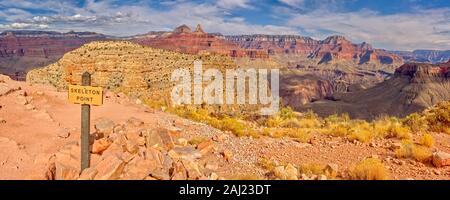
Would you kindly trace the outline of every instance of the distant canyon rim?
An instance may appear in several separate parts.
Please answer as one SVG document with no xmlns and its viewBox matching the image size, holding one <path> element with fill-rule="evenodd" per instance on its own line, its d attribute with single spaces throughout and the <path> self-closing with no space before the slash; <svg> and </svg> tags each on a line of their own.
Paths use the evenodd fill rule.
<svg viewBox="0 0 450 200">
<path fill-rule="evenodd" d="M 63 70 L 74 69 L 79 73 L 83 66 L 88 69 L 102 60 L 112 59 L 111 66 L 104 66 L 107 75 L 99 75 L 101 80 L 100 85 L 110 88 L 126 87 L 138 96 L 143 95 L 138 91 L 144 88 L 168 91 L 168 74 L 158 78 L 158 69 L 177 59 L 191 55 L 211 59 L 210 67 L 218 67 L 221 71 L 230 68 L 267 68 L 280 70 L 280 94 L 282 104 L 300 111 L 311 109 L 323 115 L 346 112 L 357 118 L 373 118 L 383 113 L 360 112 L 362 116 L 352 109 L 342 106 L 345 100 L 341 96 L 352 95 L 376 86 L 396 77 L 396 69 L 408 62 L 415 61 L 435 63 L 446 59 L 446 51 L 439 52 L 433 51 L 432 56 L 425 51 L 415 51 L 410 53 L 397 51 L 389 51 L 374 48 L 368 43 L 355 44 L 341 36 L 330 36 L 323 40 L 316 40 L 309 37 L 290 35 L 247 35 L 225 36 L 218 34 L 206 33 L 199 24 L 194 30 L 184 24 L 171 31 L 157 31 L 125 38 L 121 38 L 89 32 L 70 32 L 66 33 L 33 31 L 6 31 L 0 34 L 0 72 L 18 80 L 24 80 L 27 72 L 33 69 L 38 69 L 52 63 L 65 63 L 65 55 L 75 51 L 82 51 L 84 45 L 97 41 L 114 42 L 117 50 L 109 53 L 118 55 L 108 57 L 99 52 L 91 53 L 100 49 L 86 49 L 72 59 L 81 59 L 82 61 L 73 61 L 61 66 Z M 176 57 L 161 63 L 157 54 L 150 60 L 136 64 L 136 58 L 144 56 L 138 51 L 127 51 L 126 45 L 122 47 L 120 41 L 130 41 L 135 44 L 156 49 L 163 49 L 171 52 L 178 53 Z M 106 68 L 117 68 L 117 65 L 130 65 L 132 63 L 138 68 L 153 68 L 154 72 L 142 76 L 137 74 L 145 72 L 132 67 L 121 72 Z M 418 109 L 405 110 L 390 114 L 402 116 Z M 56 81 L 69 81 L 77 78 L 68 73 L 66 78 L 61 77 Z M 323 112 L 322 107 L 317 105 L 334 105 L 333 109 L 327 108 L 328 112 Z M 169 92 L 161 92 L 155 96 L 163 97 Z M 128 75 L 119 75 L 126 71 L 133 73 Z M 194 60 L 183 64 L 192 65 Z M 61 83 L 50 81 L 54 86 Z M 419 67 L 438 67 L 429 65 Z M 40 77 L 42 82 L 48 78 Z M 143 64 L 155 65 L 149 67 Z M 89 58 L 91 55 L 98 59 Z M 444 84 L 448 81 L 444 77 Z M 136 46 L 132 49 L 140 49 Z M 223 62 L 218 60 L 228 60 Z M 34 77 L 35 73 L 29 77 Z M 146 94 L 144 96 L 154 96 Z M 37 80 L 33 78 L 32 82 Z"/>
</svg>

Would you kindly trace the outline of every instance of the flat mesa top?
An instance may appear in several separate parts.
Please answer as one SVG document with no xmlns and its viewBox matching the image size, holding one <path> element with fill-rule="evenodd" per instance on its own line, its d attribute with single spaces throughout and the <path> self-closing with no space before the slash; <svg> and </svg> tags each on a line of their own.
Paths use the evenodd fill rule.
<svg viewBox="0 0 450 200">
<path fill-rule="evenodd" d="M 83 104 L 94 105 L 98 106 L 103 104 L 103 89 L 100 87 L 89 86 L 69 85 L 68 90 L 68 96 L 69 102 L 76 104 Z"/>
</svg>

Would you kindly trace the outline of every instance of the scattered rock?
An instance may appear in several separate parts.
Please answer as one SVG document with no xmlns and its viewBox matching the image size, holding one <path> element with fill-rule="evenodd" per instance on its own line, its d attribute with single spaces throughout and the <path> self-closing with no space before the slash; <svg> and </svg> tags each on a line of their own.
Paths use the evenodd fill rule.
<svg viewBox="0 0 450 200">
<path fill-rule="evenodd" d="M 35 106 L 31 104 L 28 104 L 24 107 L 28 110 L 35 110 Z"/>
<path fill-rule="evenodd" d="M 197 148 L 203 156 L 207 154 L 212 152 L 213 151 L 215 146 L 214 147 L 214 143 L 210 140 L 206 141 L 205 141 L 197 145 Z"/>
<path fill-rule="evenodd" d="M 157 168 L 157 165 L 155 161 L 145 159 L 141 157 L 135 157 L 134 159 L 127 164 L 122 175 L 120 179 L 125 180 L 143 180 L 153 171 Z"/>
<path fill-rule="evenodd" d="M 282 180 L 298 180 L 298 170 L 293 165 L 289 164 L 285 166 L 278 166 L 274 168 L 273 172 L 276 177 Z"/>
<path fill-rule="evenodd" d="M 398 142 L 394 143 L 392 143 L 390 147 L 391 150 L 396 150 L 401 148 L 402 144 Z"/>
<path fill-rule="evenodd" d="M 110 141 L 106 138 L 102 138 L 98 140 L 95 140 L 92 146 L 92 148 L 91 152 L 95 154 L 100 154 L 107 149 L 111 145 L 111 141 Z"/>
<path fill-rule="evenodd" d="M 188 176 L 187 172 L 182 162 L 177 162 L 175 163 L 174 164 L 173 171 L 172 175 L 171 180 L 187 180 Z"/>
<path fill-rule="evenodd" d="M 203 176 L 200 170 L 198 165 L 194 161 L 186 160 L 182 160 L 183 165 L 185 168 L 188 176 L 188 180 L 196 180 Z"/>
<path fill-rule="evenodd" d="M 318 178 L 318 180 L 327 180 L 327 176 L 323 175 L 320 175 Z"/>
<path fill-rule="evenodd" d="M 186 146 L 184 147 L 176 147 L 171 150 L 176 153 L 176 154 L 180 156 L 178 157 L 184 160 L 189 160 L 193 161 L 194 160 L 202 157 L 202 156 L 201 152 L 191 146 Z"/>
<path fill-rule="evenodd" d="M 222 154 L 225 159 L 225 160 L 230 161 L 231 161 L 232 157 L 233 157 L 233 153 L 229 150 L 224 150 L 222 153 Z"/>
<path fill-rule="evenodd" d="M 25 105 L 28 104 L 28 101 L 25 96 L 17 96 L 17 103 L 21 105 Z"/>
<path fill-rule="evenodd" d="M 60 138 L 68 138 L 70 136 L 70 132 L 65 128 L 59 128 L 57 132 L 57 137 Z"/>
<path fill-rule="evenodd" d="M 79 176 L 80 172 L 80 147 L 77 145 L 68 145 L 63 149 L 55 155 L 55 179 L 58 180 L 77 180 Z"/>
<path fill-rule="evenodd" d="M 450 164 L 450 154 L 445 152 L 439 151 L 434 153 L 433 152 L 432 161 L 433 165 L 437 167 L 449 166 Z"/>
<path fill-rule="evenodd" d="M 170 134 L 168 130 L 163 128 L 159 128 L 157 129 L 153 129 L 145 131 L 146 137 L 146 143 L 148 147 L 156 147 L 163 148 L 167 150 L 171 149 L 174 147 L 174 143 Z"/>
<path fill-rule="evenodd" d="M 97 133 L 99 133 L 103 135 L 103 137 L 107 137 L 111 132 L 112 134 L 115 125 L 113 121 L 109 119 L 105 118 L 100 118 L 99 120 L 98 118 L 94 124 L 94 128 L 95 127 Z"/>
<path fill-rule="evenodd" d="M 134 125 L 132 126 L 138 127 L 142 126 L 144 123 L 143 121 L 134 117 L 132 117 L 127 120 L 127 124 Z"/>
<path fill-rule="evenodd" d="M 84 170 L 83 171 L 78 179 L 79 180 L 94 180 L 95 177 L 98 173 L 97 169 L 90 167 L 92 168 L 88 168 Z"/>
<path fill-rule="evenodd" d="M 108 156 L 98 164 L 94 167 L 98 172 L 94 179 L 95 180 L 117 180 L 122 172 L 124 168 L 125 164 L 122 160 L 115 156 Z"/>
<path fill-rule="evenodd" d="M 328 175 L 333 177 L 338 175 L 339 171 L 339 166 L 337 164 L 333 163 L 330 163 L 326 165 L 325 170 L 325 171 Z"/>
<path fill-rule="evenodd" d="M 13 92 L 13 89 L 8 86 L 8 84 L 4 83 L 0 83 L 0 96 L 4 96 L 9 94 L 9 93 Z"/>
<path fill-rule="evenodd" d="M 211 173 L 208 179 L 211 180 L 218 180 L 219 178 L 219 177 L 216 173 L 212 172 L 214 173 Z"/>
<path fill-rule="evenodd" d="M 187 146 L 188 144 L 188 140 L 184 138 L 178 138 L 177 140 L 177 144 L 181 146 Z"/>
</svg>

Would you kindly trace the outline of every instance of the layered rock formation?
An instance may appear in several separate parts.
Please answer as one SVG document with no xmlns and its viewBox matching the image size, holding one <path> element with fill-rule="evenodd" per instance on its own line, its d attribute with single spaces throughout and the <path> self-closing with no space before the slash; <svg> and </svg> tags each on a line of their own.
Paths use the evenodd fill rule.
<svg viewBox="0 0 450 200">
<path fill-rule="evenodd" d="M 237 44 L 242 48 L 247 49 L 261 49 L 268 52 L 269 55 L 280 54 L 291 54 L 308 57 L 310 59 L 316 60 L 318 64 L 324 64 L 342 61 L 353 61 L 357 64 L 373 63 L 386 64 L 402 64 L 402 58 L 385 50 L 375 49 L 369 44 L 365 43 L 359 44 L 354 44 L 342 36 L 331 36 L 321 41 L 306 37 L 286 35 L 242 35 L 240 36 L 226 36 L 227 39 Z"/>
<path fill-rule="evenodd" d="M 333 95 L 336 93 L 344 93 L 360 91 L 373 86 L 384 81 L 386 78 L 378 73 L 362 70 L 350 71 L 346 71 L 335 69 L 317 69 L 305 69 L 299 70 L 293 69 L 282 70 L 280 81 L 280 95 L 284 104 L 289 106 L 295 109 L 299 108 L 300 109 L 305 105 L 312 102 L 325 99 L 334 99 Z"/>
<path fill-rule="evenodd" d="M 415 63 L 403 65 L 397 69 L 393 77 L 371 88 L 365 90 L 354 92 L 333 94 L 333 101 L 326 100 L 315 102 L 303 107 L 303 109 L 312 109 L 321 115 L 325 116 L 336 113 L 349 113 L 352 117 L 368 119 L 372 119 L 382 115 L 398 116 L 402 117 L 408 114 L 419 111 L 434 105 L 440 102 L 450 100 L 450 78 L 449 74 L 450 62 L 445 64 L 437 65 Z"/>
<path fill-rule="evenodd" d="M 415 50 L 413 51 L 392 51 L 392 53 L 394 53 L 400 56 L 407 62 L 417 62 L 432 63 L 434 64 L 439 63 L 443 63 L 450 59 L 450 50 Z"/>
<path fill-rule="evenodd" d="M 152 32 L 146 35 L 142 35 L 131 40 L 137 43 L 146 46 L 174 51 L 182 53 L 195 54 L 201 54 L 208 53 L 224 55 L 232 57 L 269 58 L 265 51 L 249 49 L 242 49 L 232 42 L 228 41 L 221 36 L 216 34 L 205 33 L 199 24 L 193 32 L 187 25 L 183 25 L 176 28 L 171 32 Z"/>
<path fill-rule="evenodd" d="M 106 39 L 106 36 L 99 34 L 88 32 L 71 32 L 65 33 L 34 31 L 7 31 L 0 34 L 0 73 L 7 74 L 14 78 L 21 79 L 26 72 L 30 69 L 52 63 L 61 57 L 67 52 L 79 47 L 84 44 L 94 40 L 101 40 Z"/>
<path fill-rule="evenodd" d="M 81 84 L 81 74 L 85 71 L 92 73 L 92 85 L 101 86 L 107 89 L 116 90 L 124 92 L 134 96 L 153 97 L 156 99 L 164 99 L 168 100 L 171 87 L 174 85 L 170 81 L 171 74 L 175 69 L 182 68 L 192 69 L 195 60 L 202 60 L 204 69 L 213 67 L 218 69 L 235 68 L 235 64 L 228 57 L 213 55 L 196 55 L 182 54 L 159 49 L 148 48 L 131 42 L 92 42 L 66 54 L 58 62 L 43 68 L 30 71 L 27 76 L 27 81 L 31 83 L 39 83 L 50 84 L 60 88 L 66 88 L 68 84 Z"/>
</svg>

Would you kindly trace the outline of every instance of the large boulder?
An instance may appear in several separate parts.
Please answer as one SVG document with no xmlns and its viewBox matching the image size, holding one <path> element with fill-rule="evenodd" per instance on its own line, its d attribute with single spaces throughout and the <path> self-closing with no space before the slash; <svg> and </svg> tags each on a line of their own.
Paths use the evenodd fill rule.
<svg viewBox="0 0 450 200">
<path fill-rule="evenodd" d="M 432 159 L 432 163 L 437 167 L 449 166 L 450 164 L 450 154 L 445 152 L 439 151 L 434 153 L 433 154 Z"/>
</svg>

